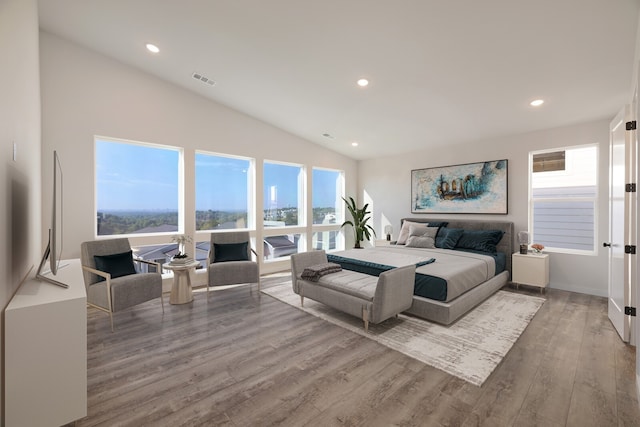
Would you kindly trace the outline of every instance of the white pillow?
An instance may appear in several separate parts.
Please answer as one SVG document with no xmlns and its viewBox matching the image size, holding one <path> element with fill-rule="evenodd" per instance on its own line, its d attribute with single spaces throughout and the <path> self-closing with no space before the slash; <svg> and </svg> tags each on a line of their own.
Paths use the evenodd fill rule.
<svg viewBox="0 0 640 427">
<path fill-rule="evenodd" d="M 435 240 L 438 231 L 438 227 L 418 227 L 412 224 L 409 228 L 409 235 L 407 241 L 410 237 L 414 236 L 423 237 L 429 237 Z"/>
<path fill-rule="evenodd" d="M 396 243 L 397 244 L 405 244 L 408 237 L 410 233 L 410 227 L 413 226 L 419 228 L 427 228 L 429 223 L 420 223 L 408 221 L 404 221 Z"/>
<path fill-rule="evenodd" d="M 406 247 L 423 248 L 435 248 L 435 239 L 431 237 L 423 236 L 410 236 L 406 242 Z"/>
</svg>

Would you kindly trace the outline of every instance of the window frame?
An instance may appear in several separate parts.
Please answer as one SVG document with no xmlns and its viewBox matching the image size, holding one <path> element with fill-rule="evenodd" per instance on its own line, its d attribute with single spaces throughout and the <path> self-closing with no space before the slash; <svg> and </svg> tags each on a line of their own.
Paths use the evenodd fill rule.
<svg viewBox="0 0 640 427">
<path fill-rule="evenodd" d="M 565 248 L 550 246 L 545 246 L 544 252 L 576 255 L 597 256 L 599 249 L 598 243 L 599 201 L 599 194 L 600 190 L 599 179 L 599 169 L 600 153 L 599 144 L 595 143 L 590 143 L 530 151 L 528 157 L 528 229 L 531 235 L 531 243 L 535 243 L 534 212 L 534 202 L 543 202 L 547 201 L 556 202 L 560 201 L 583 202 L 593 202 L 593 250 L 585 250 Z M 533 155 L 551 152 L 562 151 L 566 152 L 586 148 L 595 148 L 595 192 L 593 197 L 568 197 L 538 198 L 534 199 L 533 194 Z M 534 173 L 544 174 L 548 177 L 559 176 L 563 176 L 573 165 L 574 160 L 569 156 L 565 156 L 565 171 L 543 171 Z"/>
<path fill-rule="evenodd" d="M 270 270 L 272 264 L 289 262 L 290 256 L 286 255 L 277 258 L 265 259 L 263 248 L 265 238 L 282 235 L 299 235 L 297 252 L 303 252 L 312 246 L 315 234 L 325 232 L 335 233 L 330 242 L 335 242 L 335 248 L 327 251 L 343 250 L 345 246 L 345 233 L 341 226 L 346 215 L 346 209 L 339 200 L 345 197 L 346 181 L 346 174 L 344 170 L 317 166 L 312 162 L 293 162 L 250 157 L 209 150 L 205 148 L 194 148 L 112 137 L 101 135 L 94 135 L 94 200 L 93 223 L 95 239 L 107 239 L 117 237 L 128 237 L 133 248 L 155 245 L 170 245 L 171 236 L 178 234 L 187 234 L 193 237 L 194 246 L 188 248 L 189 253 L 198 250 L 194 247 L 201 241 L 208 241 L 211 230 L 196 230 L 196 159 L 198 155 L 244 160 L 249 161 L 248 188 L 247 229 L 258 253 L 259 262 Z M 178 216 L 177 230 L 138 234 L 140 233 L 98 235 L 98 191 L 97 174 L 98 157 L 96 147 L 99 141 L 108 143 L 155 148 L 162 150 L 172 150 L 178 154 L 177 176 Z M 264 165 L 280 165 L 294 167 L 297 172 L 297 184 L 296 195 L 298 215 L 297 224 L 265 228 L 262 216 L 265 212 L 264 206 L 269 204 L 268 200 L 264 200 Z M 313 176 L 315 170 L 335 172 L 339 174 L 340 182 L 335 184 L 338 191 L 336 203 L 336 222 L 331 224 L 313 224 Z"/>
<path fill-rule="evenodd" d="M 307 211 L 306 207 L 308 198 L 307 191 L 307 174 L 308 168 L 303 164 L 263 159 L 263 166 L 262 175 L 263 195 L 265 188 L 265 166 L 267 163 L 277 165 L 292 167 L 296 167 L 300 169 L 298 174 L 297 203 L 297 213 L 298 223 L 294 225 L 290 225 L 267 227 L 264 226 L 264 220 L 262 228 L 263 228 L 265 236 L 275 235 L 272 233 L 267 233 L 267 230 L 280 230 L 280 234 L 287 234 L 296 233 L 295 229 L 300 229 L 301 233 L 305 234 L 307 223 Z M 264 214 L 267 210 L 266 208 L 267 200 L 264 199 L 261 211 L 264 218 Z M 281 233 L 286 229 L 287 233 Z"/>
<path fill-rule="evenodd" d="M 94 155 L 93 168 L 94 166 L 94 200 L 93 204 L 94 208 L 94 223 L 93 227 L 94 235 L 95 240 L 115 238 L 142 239 L 149 237 L 162 237 L 185 233 L 185 205 L 184 201 L 185 197 L 185 163 L 184 148 L 170 145 L 146 142 L 127 139 L 110 137 L 101 135 L 94 135 L 94 141 L 93 145 Z M 98 160 L 97 145 L 99 141 L 110 143 L 123 144 L 175 151 L 178 153 L 177 182 L 178 202 L 177 200 L 178 218 L 178 231 L 144 233 L 108 234 L 98 235 L 98 169 L 97 171 Z"/>
<path fill-rule="evenodd" d="M 230 229 L 229 231 L 248 230 L 253 232 L 256 228 L 256 158 L 227 154 L 196 149 L 194 152 L 194 203 L 194 231 L 196 235 L 201 234 L 207 234 L 217 230 L 210 229 L 198 230 L 196 225 L 197 201 L 197 156 L 202 155 L 248 161 L 249 165 L 247 173 L 247 226 L 243 228 Z"/>
<path fill-rule="evenodd" d="M 335 169 L 323 167 L 311 166 L 310 173 L 311 186 L 310 187 L 311 195 L 310 199 L 311 203 L 310 221 L 311 227 L 309 246 L 314 249 L 314 236 L 316 233 L 331 232 L 336 232 L 335 241 L 335 249 L 328 249 L 327 252 L 344 250 L 345 246 L 345 239 L 344 232 L 342 225 L 345 220 L 346 209 L 344 203 L 344 198 L 346 193 L 345 174 L 344 170 Z M 336 222 L 333 224 L 315 224 L 313 220 L 313 208 L 314 187 L 315 183 L 313 178 L 315 170 L 333 172 L 338 173 L 340 181 L 339 186 L 339 194 L 337 196 L 340 200 L 339 207 L 336 205 Z"/>
</svg>

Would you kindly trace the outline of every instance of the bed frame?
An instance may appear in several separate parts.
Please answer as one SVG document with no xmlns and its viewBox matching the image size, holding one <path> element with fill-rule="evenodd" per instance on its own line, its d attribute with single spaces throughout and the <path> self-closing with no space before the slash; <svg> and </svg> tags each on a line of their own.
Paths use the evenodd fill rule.
<svg viewBox="0 0 640 427">
<path fill-rule="evenodd" d="M 447 302 L 437 301 L 414 295 L 411 308 L 404 312 L 409 314 L 439 323 L 447 325 L 452 323 L 482 302 L 509 282 L 511 271 L 511 255 L 514 251 L 514 226 L 512 222 L 506 221 L 435 218 L 401 218 L 401 225 L 405 220 L 419 223 L 438 222 L 448 222 L 447 228 L 459 228 L 469 230 L 500 230 L 505 233 L 497 246 L 497 251 L 506 253 L 506 270 L 489 280 L 475 287 L 451 301 Z"/>
</svg>

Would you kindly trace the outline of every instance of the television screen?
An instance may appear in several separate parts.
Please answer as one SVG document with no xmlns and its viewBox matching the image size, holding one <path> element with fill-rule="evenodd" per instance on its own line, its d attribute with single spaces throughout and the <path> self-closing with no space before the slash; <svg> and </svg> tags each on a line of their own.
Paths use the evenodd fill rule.
<svg viewBox="0 0 640 427">
<path fill-rule="evenodd" d="M 56 275 L 59 268 L 59 263 L 62 250 L 62 234 L 63 230 L 62 223 L 62 216 L 63 196 L 62 191 L 63 187 L 62 170 L 58 155 L 55 150 L 53 153 L 53 174 L 52 178 L 53 186 L 52 198 L 51 221 L 50 228 L 48 231 L 48 242 L 46 247 L 36 275 L 37 278 L 44 281 L 61 287 L 68 288 L 68 285 L 52 278 L 49 274 Z M 42 272 L 42 270 L 48 258 L 51 272 Z"/>
</svg>

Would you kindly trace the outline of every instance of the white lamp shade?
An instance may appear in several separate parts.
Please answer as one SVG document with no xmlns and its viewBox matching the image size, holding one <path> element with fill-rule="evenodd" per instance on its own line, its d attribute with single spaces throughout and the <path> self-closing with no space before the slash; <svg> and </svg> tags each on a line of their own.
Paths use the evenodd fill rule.
<svg viewBox="0 0 640 427">
<path fill-rule="evenodd" d="M 518 243 L 522 245 L 527 244 L 529 244 L 529 233 L 526 231 L 519 231 L 517 235 Z"/>
</svg>

